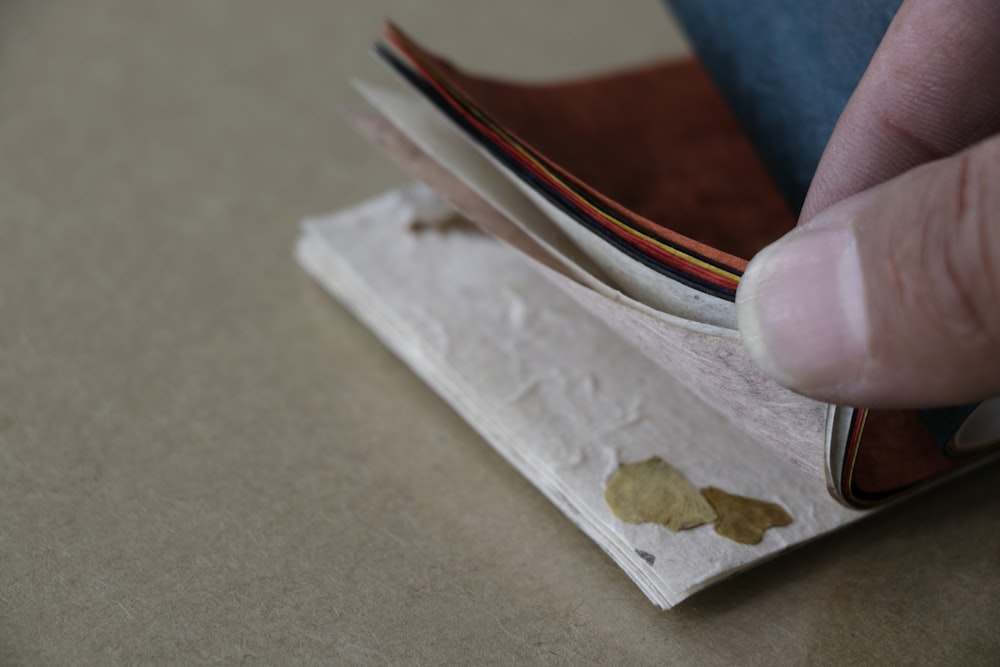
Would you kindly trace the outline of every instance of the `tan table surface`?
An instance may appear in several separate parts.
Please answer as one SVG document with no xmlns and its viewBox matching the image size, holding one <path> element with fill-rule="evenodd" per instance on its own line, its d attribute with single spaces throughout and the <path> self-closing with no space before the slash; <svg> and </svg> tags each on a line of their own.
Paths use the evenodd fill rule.
<svg viewBox="0 0 1000 667">
<path fill-rule="evenodd" d="M 340 110 L 355 104 L 346 81 L 354 73 L 385 79 L 366 51 L 383 15 L 392 15 L 428 43 L 495 73 L 559 76 L 630 63 L 685 48 L 657 2 L 482 0 L 387 1 L 139 0 L 0 2 L 0 594 L 0 663 L 21 664 L 439 664 L 443 663 L 654 664 L 996 663 L 1000 658 L 1000 467 L 992 467 L 696 596 L 673 612 L 657 612 L 603 553 L 554 509 L 364 329 L 299 271 L 290 254 L 299 218 L 350 204 L 405 180 L 346 126 Z"/>
</svg>

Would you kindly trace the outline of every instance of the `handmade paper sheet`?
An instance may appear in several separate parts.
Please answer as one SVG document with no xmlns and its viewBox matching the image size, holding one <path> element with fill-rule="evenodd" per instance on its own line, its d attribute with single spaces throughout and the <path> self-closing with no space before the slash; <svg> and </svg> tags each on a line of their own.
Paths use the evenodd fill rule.
<svg viewBox="0 0 1000 667">
<path fill-rule="evenodd" d="M 525 258 L 485 234 L 435 230 L 432 223 L 455 213 L 422 185 L 389 192 L 346 211 L 305 222 L 297 253 L 300 263 L 318 282 L 343 302 L 499 451 L 620 565 L 655 604 L 668 608 L 707 585 L 862 516 L 833 502 L 822 485 L 767 450 L 664 372 L 559 289 L 542 279 Z M 791 524 L 766 530 L 759 545 L 743 544 L 718 534 L 712 523 L 676 532 L 654 523 L 631 524 L 615 517 L 604 496 L 606 484 L 620 465 L 644 461 L 659 456 L 699 489 L 710 488 L 775 504 L 791 515 Z"/>
</svg>

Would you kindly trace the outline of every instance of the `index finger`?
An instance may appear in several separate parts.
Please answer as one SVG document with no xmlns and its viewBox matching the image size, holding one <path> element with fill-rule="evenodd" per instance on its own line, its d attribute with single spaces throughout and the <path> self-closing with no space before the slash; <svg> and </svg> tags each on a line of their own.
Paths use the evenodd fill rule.
<svg viewBox="0 0 1000 667">
<path fill-rule="evenodd" d="M 1000 4 L 992 0 L 963 0 L 959 2 L 905 0 L 837 124 L 819 164 L 799 219 L 806 222 L 829 205 L 894 177 L 914 167 L 954 153 L 1000 131 L 1000 40 L 996 39 L 1000 23 Z"/>
</svg>

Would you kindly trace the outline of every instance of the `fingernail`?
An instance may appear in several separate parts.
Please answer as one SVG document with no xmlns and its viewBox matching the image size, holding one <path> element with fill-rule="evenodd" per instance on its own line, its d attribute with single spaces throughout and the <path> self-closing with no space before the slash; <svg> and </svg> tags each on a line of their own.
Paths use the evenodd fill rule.
<svg viewBox="0 0 1000 667">
<path fill-rule="evenodd" d="M 737 296 L 737 317 L 744 344 L 751 357 L 764 372 L 780 383 L 795 390 L 807 392 L 851 384 L 860 374 L 867 359 L 867 316 L 861 267 L 854 234 L 849 226 L 833 225 L 815 229 L 799 230 L 765 248 L 750 263 L 739 285 Z"/>
</svg>

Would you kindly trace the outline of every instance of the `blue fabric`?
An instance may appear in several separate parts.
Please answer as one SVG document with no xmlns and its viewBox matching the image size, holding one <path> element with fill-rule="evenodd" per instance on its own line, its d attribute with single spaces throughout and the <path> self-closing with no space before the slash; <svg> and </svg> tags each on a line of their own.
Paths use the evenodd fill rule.
<svg viewBox="0 0 1000 667">
<path fill-rule="evenodd" d="M 825 145 L 840 114 L 899 7 L 901 0 L 667 0 L 668 6 L 683 27 L 697 53 L 792 209 L 799 211 Z"/>
</svg>

